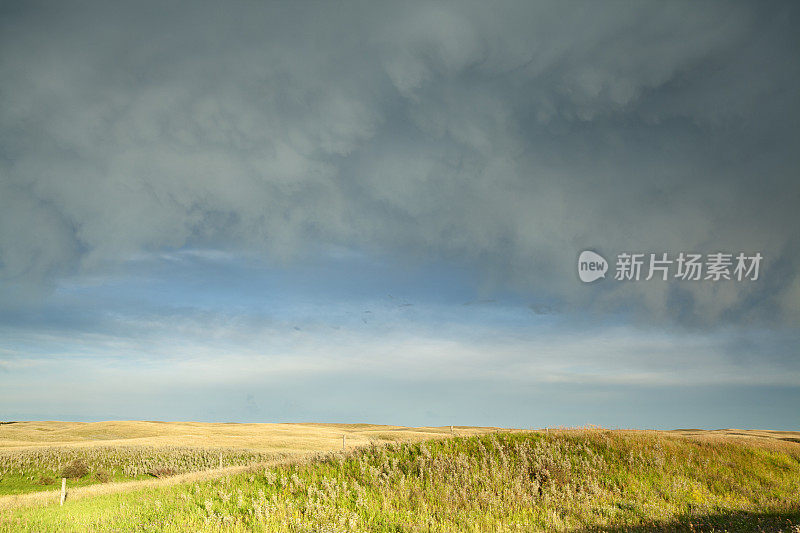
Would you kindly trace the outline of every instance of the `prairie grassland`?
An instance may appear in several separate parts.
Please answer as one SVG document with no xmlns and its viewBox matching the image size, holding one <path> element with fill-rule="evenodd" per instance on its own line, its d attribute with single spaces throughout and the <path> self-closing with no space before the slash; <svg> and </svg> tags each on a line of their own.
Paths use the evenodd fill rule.
<svg viewBox="0 0 800 533">
<path fill-rule="evenodd" d="M 122 421 L 91 423 L 59 422 L 17 422 L 0 424 L 0 507 L 16 506 L 29 502 L 41 502 L 41 498 L 5 498 L 1 495 L 16 495 L 51 490 L 59 487 L 62 477 L 70 478 L 70 490 L 101 483 L 144 480 L 200 471 L 262 463 L 280 458 L 342 449 L 342 435 L 346 436 L 346 447 L 351 448 L 372 443 L 413 442 L 450 435 L 450 428 L 413 428 L 359 424 L 219 424 L 203 423 Z M 454 428 L 460 434 L 482 434 L 497 428 Z"/>
<path fill-rule="evenodd" d="M 69 502 L 62 508 L 55 506 L 0 511 L 0 530 L 17 531 L 518 531 L 680 530 L 727 531 L 800 531 L 800 445 L 789 440 L 765 447 L 726 438 L 700 439 L 662 432 L 617 432 L 597 429 L 506 433 L 408 443 L 374 445 L 343 453 L 328 453 L 310 461 L 259 467 L 218 479 L 157 487 Z"/>
<path fill-rule="evenodd" d="M 728 429 L 714 430 L 683 429 L 666 432 L 674 435 L 679 435 L 699 440 L 713 442 L 732 442 L 776 450 L 783 450 L 792 451 L 798 448 L 792 445 L 800 443 L 800 431 L 751 430 Z"/>
<path fill-rule="evenodd" d="M 81 447 L 67 446 L 50 446 L 0 451 L 0 494 L 20 494 L 39 491 L 60 486 L 62 476 L 70 479 L 70 487 L 79 487 L 93 484 L 173 476 L 177 474 L 235 466 L 251 465 L 268 461 L 280 456 L 274 453 L 253 451 L 235 448 L 205 448 L 130 446 L 111 447 L 107 446 Z"/>
<path fill-rule="evenodd" d="M 292 453 L 323 452 L 341 448 L 341 436 L 346 434 L 348 446 L 362 446 L 377 442 L 417 441 L 450 435 L 450 427 L 411 427 L 363 424 L 281 423 L 210 423 L 188 422 L 121 421 L 87 423 L 46 421 L 42 422 L 17 422 L 0 424 L 0 449 L 45 446 L 151 446 L 202 447 L 206 448 L 227 447 L 271 452 Z M 454 430 L 460 435 L 473 435 L 496 431 L 500 428 L 465 427 L 457 426 Z"/>
</svg>

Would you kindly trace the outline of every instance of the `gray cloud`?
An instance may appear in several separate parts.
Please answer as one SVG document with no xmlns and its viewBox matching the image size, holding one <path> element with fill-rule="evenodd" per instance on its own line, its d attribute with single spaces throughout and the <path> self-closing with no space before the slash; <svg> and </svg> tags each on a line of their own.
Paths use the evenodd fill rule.
<svg viewBox="0 0 800 533">
<path fill-rule="evenodd" d="M 0 273 L 6 297 L 37 290 L 66 273 L 91 270 L 141 252 L 192 246 L 264 253 L 277 260 L 289 260 L 324 243 L 418 259 L 443 258 L 478 266 L 488 282 L 555 299 L 566 308 L 637 309 L 649 320 L 704 324 L 768 322 L 796 324 L 800 314 L 800 252 L 796 241 L 798 186 L 798 8 L 791 4 L 655 3 L 628 4 L 571 3 L 368 5 L 146 5 L 19 6 L 2 17 L 0 36 Z M 577 251 L 589 247 L 611 254 L 621 251 L 761 251 L 767 259 L 759 284 L 619 284 L 602 288 L 580 286 L 572 272 Z"/>
</svg>

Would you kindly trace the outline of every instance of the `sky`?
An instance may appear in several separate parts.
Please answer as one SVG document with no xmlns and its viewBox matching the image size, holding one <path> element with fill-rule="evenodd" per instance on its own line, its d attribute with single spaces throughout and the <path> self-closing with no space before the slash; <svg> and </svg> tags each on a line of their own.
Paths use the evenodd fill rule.
<svg viewBox="0 0 800 533">
<path fill-rule="evenodd" d="M 614 428 L 798 428 L 800 424 L 800 40 L 800 6 L 792 2 L 167 2 L 0 2 L 0 420 L 187 420 L 229 422 L 362 422 L 409 425 L 486 425 L 527 428 L 594 424 Z M 605 276 L 585 284 L 579 274 L 579 255 L 588 249 L 605 260 Z M 680 253 L 699 253 L 706 269 L 697 281 L 676 276 Z M 618 279 L 620 254 L 644 254 L 642 279 Z M 704 277 L 714 253 L 731 253 L 730 280 Z M 757 275 L 737 279 L 734 269 L 738 255 L 762 257 Z M 646 278 L 651 253 L 671 261 L 666 277 Z"/>
</svg>

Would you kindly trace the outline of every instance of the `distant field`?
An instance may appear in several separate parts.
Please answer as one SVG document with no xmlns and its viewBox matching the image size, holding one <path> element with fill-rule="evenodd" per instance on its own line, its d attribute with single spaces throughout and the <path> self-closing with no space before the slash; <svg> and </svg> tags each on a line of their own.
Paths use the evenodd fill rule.
<svg viewBox="0 0 800 533">
<path fill-rule="evenodd" d="M 97 422 L 93 423 L 43 421 L 39 422 L 0 422 L 0 450 L 38 447 L 127 446 L 158 446 L 210 448 L 227 447 L 287 454 L 341 450 L 341 435 L 346 435 L 347 446 L 357 447 L 376 442 L 404 442 L 451 436 L 451 427 L 415 427 L 363 424 L 284 423 L 223 423 L 128 421 Z M 647 432 L 684 436 L 703 440 L 734 441 L 771 446 L 800 443 L 800 431 L 783 431 L 726 429 L 716 430 L 679 429 L 670 431 L 651 431 Z M 454 426 L 453 433 L 462 436 L 477 435 L 509 429 L 492 427 Z"/>
<path fill-rule="evenodd" d="M 218 447 L 242 448 L 264 452 L 301 453 L 341 449 L 341 439 L 344 434 L 348 446 L 361 446 L 375 442 L 415 441 L 450 435 L 450 427 L 423 427 L 413 428 L 398 426 L 359 424 L 286 423 L 268 424 L 126 421 L 86 423 L 45 421 L 41 422 L 16 422 L 0 424 L 0 449 L 40 446 L 137 446 Z M 479 434 L 497 430 L 499 428 L 455 427 L 455 431 L 461 435 Z"/>
<path fill-rule="evenodd" d="M 257 465 L 239 465 L 142 481 L 102 484 L 76 489 L 63 507 L 58 507 L 56 493 L 4 497 L 13 505 L 0 506 L 0 531 L 373 531 L 773 531 L 800 532 L 800 445 L 797 432 L 747 431 L 612 431 L 601 429 L 495 432 L 488 428 L 461 428 L 453 439 L 448 428 L 392 428 L 377 426 L 284 425 L 282 440 L 290 433 L 320 445 L 335 438 L 341 450 L 341 434 L 348 430 L 375 445 L 319 454 L 289 454 L 274 445 L 271 425 L 256 426 L 265 434 L 244 426 L 251 439 L 266 439 L 260 453 L 277 455 Z M 204 450 L 214 449 L 212 441 L 227 444 L 236 427 L 196 425 L 211 434 Z M 6 448 L 11 453 L 48 449 L 53 442 L 65 442 L 74 450 L 74 440 L 42 440 L 36 447 Z M 93 451 L 92 437 L 82 442 L 84 452 Z M 402 435 L 397 439 L 375 438 L 375 434 Z M 131 442 L 117 432 L 112 440 Z M 134 422 L 128 428 L 154 428 Z M 243 449 L 223 448 L 234 455 Z"/>
</svg>

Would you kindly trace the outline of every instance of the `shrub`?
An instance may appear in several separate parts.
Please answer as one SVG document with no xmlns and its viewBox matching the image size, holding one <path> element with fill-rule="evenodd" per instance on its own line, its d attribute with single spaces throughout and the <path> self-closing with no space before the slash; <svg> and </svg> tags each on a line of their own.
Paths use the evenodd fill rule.
<svg viewBox="0 0 800 533">
<path fill-rule="evenodd" d="M 89 471 L 88 467 L 83 461 L 76 459 L 71 462 L 68 466 L 66 466 L 62 472 L 62 477 L 73 479 L 77 479 L 82 477 L 86 475 Z"/>
</svg>

